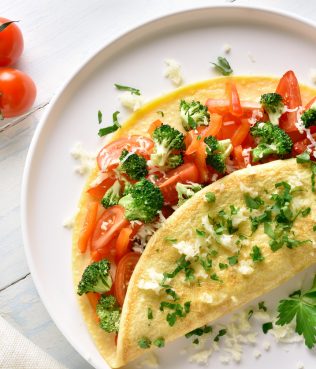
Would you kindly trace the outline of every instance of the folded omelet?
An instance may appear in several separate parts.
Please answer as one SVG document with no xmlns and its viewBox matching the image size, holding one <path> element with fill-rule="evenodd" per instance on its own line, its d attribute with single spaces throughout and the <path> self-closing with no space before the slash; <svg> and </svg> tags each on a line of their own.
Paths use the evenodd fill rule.
<svg viewBox="0 0 316 369">
<path fill-rule="evenodd" d="M 235 172 L 206 187 L 174 212 L 151 238 L 135 269 L 129 284 L 122 311 L 119 333 L 115 344 L 115 335 L 106 333 L 99 327 L 92 308 L 85 296 L 78 298 L 88 328 L 100 352 L 111 367 L 116 368 L 124 365 L 150 349 L 177 338 L 194 329 L 210 322 L 245 304 L 259 296 L 275 288 L 299 272 L 316 262 L 316 239 L 313 227 L 316 217 L 316 202 L 311 183 L 311 170 L 309 164 L 297 164 L 294 158 L 255 166 Z M 113 139 L 132 134 L 148 135 L 148 127 L 158 117 L 157 112 L 164 111 L 164 122 L 182 130 L 178 111 L 179 101 L 183 99 L 204 101 L 208 98 L 221 98 L 225 93 L 224 78 L 219 78 L 183 88 L 154 101 L 136 112 Z M 84 221 L 90 197 L 85 191 L 98 174 L 96 170 L 89 179 L 81 198 L 73 234 L 73 261 L 74 283 L 77 287 L 83 271 L 90 260 L 88 255 L 82 255 L 77 248 L 79 234 Z M 262 77 L 235 77 L 235 81 L 241 100 L 258 101 L 261 95 L 275 90 L 278 79 Z M 301 92 L 304 103 L 315 95 L 315 91 L 303 86 Z M 283 207 L 287 207 L 285 216 Z"/>
</svg>

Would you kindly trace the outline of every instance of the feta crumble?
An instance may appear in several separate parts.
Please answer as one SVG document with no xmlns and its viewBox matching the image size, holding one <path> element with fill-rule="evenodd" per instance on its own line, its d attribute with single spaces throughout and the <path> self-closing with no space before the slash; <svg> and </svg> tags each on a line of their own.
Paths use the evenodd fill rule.
<svg viewBox="0 0 316 369">
<path fill-rule="evenodd" d="M 182 241 L 179 242 L 172 245 L 172 246 L 178 250 L 180 254 L 182 254 L 186 256 L 186 260 L 190 259 L 199 254 L 201 244 L 200 246 L 200 244 L 196 239 L 194 242 Z"/>
<path fill-rule="evenodd" d="M 160 284 L 163 279 L 163 274 L 158 272 L 153 268 L 151 268 L 147 270 L 148 278 L 146 279 L 140 279 L 138 283 L 138 288 L 145 290 L 151 290 L 155 292 L 157 294 L 159 294 L 162 288 Z"/>
<path fill-rule="evenodd" d="M 245 275 L 249 275 L 253 273 L 254 272 L 254 268 L 250 265 L 250 262 L 245 260 L 241 260 L 239 263 L 238 267 L 237 269 L 240 274 Z"/>
<path fill-rule="evenodd" d="M 71 156 L 80 163 L 76 168 L 75 166 L 75 172 L 76 172 L 81 175 L 85 175 L 89 173 L 94 168 L 96 155 L 88 152 L 84 150 L 82 144 L 79 142 L 77 142 L 70 152 Z"/>
<path fill-rule="evenodd" d="M 226 43 L 224 45 L 223 43 L 222 49 L 225 54 L 229 54 L 232 48 L 230 44 Z"/>
<path fill-rule="evenodd" d="M 144 103 L 144 97 L 141 95 L 137 95 L 133 94 L 130 92 L 127 91 L 119 95 L 119 99 L 122 105 L 126 108 L 132 111 L 135 111 L 139 109 Z"/>
<path fill-rule="evenodd" d="M 181 66 L 178 62 L 173 59 L 165 59 L 164 61 L 166 65 L 166 67 L 164 75 L 167 78 L 176 86 L 180 86 L 183 82 L 183 78 L 181 72 Z"/>
</svg>

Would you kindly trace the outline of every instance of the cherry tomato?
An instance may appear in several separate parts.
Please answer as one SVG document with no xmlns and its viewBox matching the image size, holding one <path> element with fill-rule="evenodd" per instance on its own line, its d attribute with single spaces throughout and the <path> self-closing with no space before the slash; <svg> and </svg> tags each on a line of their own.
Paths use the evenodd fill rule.
<svg viewBox="0 0 316 369">
<path fill-rule="evenodd" d="M 303 104 L 302 103 L 299 85 L 296 77 L 293 71 L 290 70 L 284 74 L 280 80 L 276 90 L 276 93 L 280 94 L 283 98 L 284 103 L 288 109 L 295 109 Z M 287 112 L 282 115 L 280 119 L 280 127 L 287 132 L 292 132 L 297 130 L 295 124 L 297 121 L 297 111 Z"/>
<path fill-rule="evenodd" d="M 123 149 L 132 150 L 136 153 L 148 158 L 152 149 L 154 145 L 153 141 L 149 138 L 137 135 L 135 135 L 125 138 L 121 138 L 110 143 L 104 146 L 100 151 L 97 157 L 97 162 L 99 167 L 101 171 L 107 171 L 117 166 L 118 166 L 120 157 Z"/>
<path fill-rule="evenodd" d="M 110 177 L 105 178 L 101 183 L 91 187 L 86 191 L 97 200 L 100 201 L 103 197 L 106 191 L 113 185 L 116 180 L 117 179 L 113 176 L 108 176 Z"/>
<path fill-rule="evenodd" d="M 115 278 L 115 295 L 119 305 L 123 306 L 124 301 L 128 285 L 129 282 L 136 265 L 141 255 L 137 253 L 133 252 L 129 252 L 121 259 L 117 267 Z"/>
<path fill-rule="evenodd" d="M 0 33 L 0 65 L 1 67 L 5 66 L 9 66 L 15 64 L 21 55 L 23 51 L 24 45 L 22 33 L 16 23 L 12 23 L 2 31 Z M 0 26 L 6 23 L 11 21 L 8 19 L 0 17 Z"/>
<path fill-rule="evenodd" d="M 36 94 L 36 88 L 34 83 L 30 77 L 17 69 L 2 67 L 4 68 L 0 68 L 0 112 L 2 116 L 6 118 L 20 115 L 28 111 L 33 104 L 35 100 Z"/>
<path fill-rule="evenodd" d="M 165 177 L 162 178 L 157 181 L 156 184 L 160 189 L 163 195 L 165 203 L 169 204 L 173 204 L 177 203 L 178 199 L 176 188 L 176 185 L 179 181 L 180 183 L 197 182 L 199 179 L 199 172 L 197 167 L 193 162 L 188 162 L 168 172 Z"/>
<path fill-rule="evenodd" d="M 116 238 L 122 228 L 128 227 L 129 221 L 125 217 L 125 212 L 123 207 L 117 205 L 109 208 L 104 211 L 99 218 L 96 223 L 95 228 L 91 236 L 90 249 L 92 258 L 94 259 L 99 258 L 100 254 L 104 257 L 110 250 L 110 242 Z"/>
</svg>

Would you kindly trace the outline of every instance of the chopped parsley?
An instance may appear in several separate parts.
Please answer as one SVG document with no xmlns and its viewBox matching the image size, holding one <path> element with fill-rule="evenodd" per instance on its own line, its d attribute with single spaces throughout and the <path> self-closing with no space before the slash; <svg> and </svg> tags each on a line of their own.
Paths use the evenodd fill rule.
<svg viewBox="0 0 316 369">
<path fill-rule="evenodd" d="M 190 311 L 191 302 L 189 301 L 185 302 L 183 306 L 181 304 L 177 303 L 165 302 L 167 301 L 162 301 L 159 308 L 162 312 L 166 309 L 168 309 L 172 311 L 171 313 L 168 313 L 166 319 L 169 325 L 173 327 L 176 322 L 178 317 L 184 318 Z"/>
<path fill-rule="evenodd" d="M 120 128 L 121 126 L 119 122 L 117 117 L 120 112 L 119 111 L 115 111 L 112 116 L 113 124 L 110 126 L 103 128 L 99 129 L 98 134 L 101 138 L 102 137 L 109 134 L 114 132 Z M 100 119 L 101 116 L 101 122 L 102 120 L 102 114 L 99 110 L 98 113 L 98 120 L 100 124 L 99 118 Z"/>
<path fill-rule="evenodd" d="M 176 243 L 177 241 L 178 240 L 172 237 L 168 236 L 166 238 L 165 236 L 165 241 L 171 242 L 172 243 Z"/>
<path fill-rule="evenodd" d="M 268 331 L 272 329 L 273 329 L 273 325 L 272 322 L 267 322 L 263 324 L 262 325 L 262 330 L 264 334 L 267 334 Z"/>
<path fill-rule="evenodd" d="M 196 234 L 201 237 L 205 237 L 206 235 L 205 231 L 198 229 L 196 229 Z"/>
<path fill-rule="evenodd" d="M 264 202 L 259 196 L 255 197 L 252 197 L 248 194 L 244 194 L 244 200 L 246 204 L 246 206 L 250 209 L 259 209 L 264 203 Z"/>
<path fill-rule="evenodd" d="M 186 276 L 186 280 L 188 278 L 194 278 L 194 272 L 192 268 L 190 267 L 191 263 L 191 262 L 186 260 L 185 257 L 185 255 L 183 255 L 176 261 L 177 265 L 175 269 L 172 272 L 168 273 L 164 273 L 164 277 L 163 284 L 168 277 L 170 279 L 174 278 L 177 274 L 183 270 L 184 270 Z"/>
<path fill-rule="evenodd" d="M 226 329 L 220 329 L 218 333 L 214 339 L 215 342 L 218 342 L 222 336 L 226 335 L 227 331 Z"/>
<path fill-rule="evenodd" d="M 316 225 L 313 226 L 313 231 L 316 232 Z"/>
<path fill-rule="evenodd" d="M 127 91 L 131 93 L 131 94 L 138 95 L 138 96 L 142 94 L 141 93 L 139 89 L 134 88 L 127 86 L 116 84 L 113 85 L 119 90 L 122 91 Z"/>
<path fill-rule="evenodd" d="M 212 332 L 212 327 L 207 325 L 204 326 L 199 328 L 197 328 L 191 331 L 186 334 L 185 335 L 186 338 L 189 338 L 193 336 L 202 336 L 203 334 L 207 334 Z"/>
<path fill-rule="evenodd" d="M 148 306 L 147 312 L 147 316 L 148 320 L 152 320 L 153 318 L 153 312 L 151 308 L 149 307 Z"/>
<path fill-rule="evenodd" d="M 229 63 L 225 57 L 223 57 L 219 56 L 217 59 L 217 63 L 211 63 L 213 64 L 215 69 L 221 74 L 225 76 L 231 75 L 233 72 L 233 71 Z"/>
<path fill-rule="evenodd" d="M 249 309 L 248 316 L 248 320 L 250 320 L 253 315 L 254 311 L 251 309 L 250 311 Z"/>
<path fill-rule="evenodd" d="M 238 262 L 238 256 L 236 255 L 232 256 L 231 256 L 227 258 L 228 262 L 230 266 L 236 265 Z"/>
<path fill-rule="evenodd" d="M 162 111 L 157 111 L 156 113 L 161 115 L 161 117 L 164 117 L 164 112 Z"/>
<path fill-rule="evenodd" d="M 205 200 L 209 203 L 214 203 L 216 201 L 216 197 L 214 193 L 212 192 L 207 192 L 205 195 Z"/>
<path fill-rule="evenodd" d="M 153 345 L 154 345 L 159 348 L 161 348 L 165 346 L 165 339 L 162 337 L 160 337 L 158 338 L 153 341 Z"/>
<path fill-rule="evenodd" d="M 151 341 L 150 339 L 146 337 L 143 337 L 138 340 L 138 346 L 143 349 L 147 349 L 151 347 Z"/>
<path fill-rule="evenodd" d="M 301 212 L 302 216 L 304 217 L 308 216 L 311 212 L 311 208 L 309 207 L 307 208 L 302 211 Z"/>
<path fill-rule="evenodd" d="M 258 303 L 258 306 L 259 310 L 264 310 L 262 311 L 267 312 L 267 306 L 266 308 L 265 303 L 266 302 L 262 301 Z"/>
<path fill-rule="evenodd" d="M 289 323 L 295 319 L 296 326 L 295 331 L 304 337 L 306 346 L 311 349 L 316 345 L 316 275 L 315 275 L 311 288 L 305 291 L 297 291 L 289 296 L 289 299 L 281 300 L 278 307 L 278 319 L 275 324 L 282 326 Z"/>
<path fill-rule="evenodd" d="M 173 289 L 169 288 L 168 287 L 165 291 L 167 295 L 171 296 L 172 297 L 174 301 L 179 300 L 179 296 L 177 294 Z"/>
<path fill-rule="evenodd" d="M 101 124 L 102 122 L 102 118 L 103 120 L 102 115 L 102 113 L 99 109 L 98 114 L 98 123 Z"/>
<path fill-rule="evenodd" d="M 261 249 L 256 245 L 252 247 L 252 251 L 251 251 L 250 255 L 252 259 L 255 263 L 264 261 L 265 258 L 264 257 L 262 254 Z"/>
<path fill-rule="evenodd" d="M 220 270 L 223 270 L 228 268 L 228 264 L 224 263 L 219 263 L 219 266 Z"/>
<path fill-rule="evenodd" d="M 223 282 L 216 273 L 214 273 L 210 276 L 210 280 L 211 279 L 217 282 L 221 282 L 222 283 Z"/>
<path fill-rule="evenodd" d="M 206 272 L 209 272 L 211 270 L 212 266 L 212 259 L 210 258 L 210 254 L 207 254 L 205 257 L 199 256 L 199 262 L 200 264 Z"/>
<path fill-rule="evenodd" d="M 311 186 L 312 192 L 316 192 L 315 180 L 316 174 L 316 163 L 310 160 L 310 156 L 308 152 L 304 152 L 296 157 L 297 164 L 298 163 L 304 164 L 306 163 L 310 163 L 312 175 L 311 173 Z"/>
</svg>

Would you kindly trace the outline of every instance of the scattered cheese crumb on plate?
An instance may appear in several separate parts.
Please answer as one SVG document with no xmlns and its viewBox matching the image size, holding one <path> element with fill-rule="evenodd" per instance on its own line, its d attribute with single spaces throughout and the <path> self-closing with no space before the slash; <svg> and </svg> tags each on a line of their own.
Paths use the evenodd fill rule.
<svg viewBox="0 0 316 369">
<path fill-rule="evenodd" d="M 174 85 L 178 87 L 179 86 L 183 83 L 183 79 L 181 70 L 181 66 L 178 62 L 173 59 L 165 59 L 164 61 L 166 65 L 166 70 L 165 68 L 164 76 L 170 80 Z"/>
</svg>

